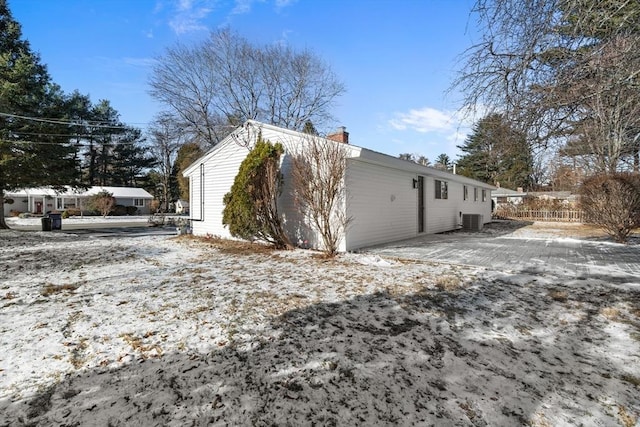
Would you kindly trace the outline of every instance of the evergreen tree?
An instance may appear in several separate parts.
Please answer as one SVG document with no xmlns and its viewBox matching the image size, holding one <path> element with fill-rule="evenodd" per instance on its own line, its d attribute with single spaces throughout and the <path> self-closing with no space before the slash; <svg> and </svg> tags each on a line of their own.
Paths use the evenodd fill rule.
<svg viewBox="0 0 640 427">
<path fill-rule="evenodd" d="M 113 147 L 109 183 L 116 186 L 123 186 L 134 187 L 138 186 L 143 175 L 156 164 L 156 160 L 148 154 L 148 148 L 142 145 L 143 141 L 141 130 L 134 128 L 126 127 L 124 133 L 120 134 L 117 141 L 117 144 Z"/>
<path fill-rule="evenodd" d="M 463 146 L 457 146 L 464 154 L 458 160 L 458 173 L 490 184 L 495 184 L 499 182 L 502 186 L 514 188 L 521 187 L 530 187 L 533 168 L 533 160 L 530 148 L 523 134 L 511 128 L 502 115 L 496 114 L 491 114 L 478 122 L 474 127 L 473 131 L 467 138 Z"/>
<path fill-rule="evenodd" d="M 0 213 L 4 210 L 4 193 L 18 188 L 43 185 L 56 186 L 79 184 L 75 158 L 76 150 L 67 139 L 58 135 L 68 133 L 66 126 L 49 119 L 63 119 L 65 114 L 65 98 L 60 88 L 52 83 L 45 66 L 41 63 L 38 55 L 31 51 L 28 41 L 23 40 L 19 23 L 14 20 L 5 0 L 0 0 Z M 7 228 L 3 215 L 0 215 L 0 228 Z"/>
<path fill-rule="evenodd" d="M 259 240 L 272 244 L 277 248 L 290 248 L 291 244 L 285 234 L 282 225 L 277 206 L 277 199 L 281 192 L 282 176 L 280 172 L 280 158 L 284 151 L 283 147 L 280 143 L 272 144 L 259 137 L 254 147 L 243 161 L 229 193 L 224 196 L 223 224 L 228 226 L 232 236 L 248 240 Z"/>
<path fill-rule="evenodd" d="M 204 154 L 204 152 L 197 143 L 187 143 L 179 147 L 175 163 L 175 175 L 178 183 L 179 191 L 179 198 L 189 201 L 189 180 L 181 174 L 183 171 Z"/>
<path fill-rule="evenodd" d="M 435 168 L 443 170 L 448 171 L 452 168 L 452 163 L 450 157 L 445 153 L 441 153 L 436 159 L 434 166 Z"/>
</svg>

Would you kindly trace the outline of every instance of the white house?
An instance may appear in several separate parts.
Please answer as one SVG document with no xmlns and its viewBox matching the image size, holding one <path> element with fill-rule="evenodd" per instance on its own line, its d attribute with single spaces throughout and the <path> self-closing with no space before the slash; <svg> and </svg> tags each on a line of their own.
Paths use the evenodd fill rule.
<svg viewBox="0 0 640 427">
<path fill-rule="evenodd" d="M 142 188 L 126 187 L 95 186 L 84 190 L 74 190 L 68 186 L 65 191 L 59 191 L 49 188 L 28 188 L 5 193 L 5 199 L 13 203 L 4 203 L 4 215 L 9 216 L 11 211 L 18 212 L 27 212 L 35 214 L 41 214 L 52 211 L 62 211 L 72 208 L 85 210 L 84 202 L 90 197 L 104 191 L 111 193 L 115 199 L 115 204 L 125 206 L 136 206 L 138 214 L 150 214 L 150 204 L 154 197 Z"/>
<path fill-rule="evenodd" d="M 347 162 L 344 180 L 346 196 L 342 207 L 351 221 L 340 244 L 340 250 L 347 251 L 378 244 L 415 237 L 420 235 L 454 230 L 462 226 L 463 218 L 472 218 L 480 225 L 491 221 L 491 190 L 495 187 L 465 177 L 428 167 L 363 148 L 348 144 L 348 134 L 342 127 L 339 132 L 328 136 L 330 143 L 344 143 L 347 150 Z M 279 202 L 285 228 L 292 242 L 307 242 L 310 247 L 319 247 L 321 240 L 309 227 L 296 205 L 290 178 L 291 154 L 297 152 L 313 138 L 309 135 L 253 121 L 247 121 L 183 172 L 190 182 L 190 217 L 194 234 L 230 237 L 229 231 L 222 223 L 223 197 L 230 190 L 241 163 L 255 143 L 259 135 L 272 143 L 281 143 L 285 149 L 281 167 L 284 178 L 284 187 Z"/>
<path fill-rule="evenodd" d="M 522 203 L 527 194 L 521 187 L 517 191 L 505 188 L 500 187 L 498 183 L 498 187 L 492 190 L 491 197 L 495 208 L 501 205 L 517 205 Z"/>
</svg>

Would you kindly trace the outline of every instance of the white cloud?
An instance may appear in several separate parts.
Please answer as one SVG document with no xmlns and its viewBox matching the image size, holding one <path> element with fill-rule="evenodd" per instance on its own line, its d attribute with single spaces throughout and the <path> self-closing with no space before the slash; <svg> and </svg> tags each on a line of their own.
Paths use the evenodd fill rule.
<svg viewBox="0 0 640 427">
<path fill-rule="evenodd" d="M 178 0 L 175 4 L 175 16 L 169 21 L 169 25 L 172 29 L 178 35 L 196 31 L 206 30 L 207 26 L 201 22 L 214 10 L 215 0 Z"/>
<path fill-rule="evenodd" d="M 231 14 L 236 15 L 249 13 L 251 11 L 252 5 L 254 1 L 252 0 L 236 0 L 235 2 L 235 6 L 231 12 Z"/>
<path fill-rule="evenodd" d="M 430 107 L 412 109 L 407 112 L 395 113 L 394 118 L 387 122 L 393 130 L 408 134 L 404 136 L 399 135 L 393 140 L 405 150 L 426 155 L 430 160 L 434 160 L 438 154 L 445 152 L 454 159 L 458 152 L 457 146 L 462 144 L 469 133 L 477 115 L 469 109 L 462 109 L 458 111 L 441 110 Z M 402 145 L 396 142 L 402 140 Z"/>
<path fill-rule="evenodd" d="M 453 114 L 428 107 L 420 109 L 413 109 L 406 113 L 397 113 L 395 119 L 390 120 L 390 125 L 397 130 L 411 130 L 422 133 L 427 133 L 437 131 L 441 132 L 452 129 L 454 126 Z"/>
</svg>

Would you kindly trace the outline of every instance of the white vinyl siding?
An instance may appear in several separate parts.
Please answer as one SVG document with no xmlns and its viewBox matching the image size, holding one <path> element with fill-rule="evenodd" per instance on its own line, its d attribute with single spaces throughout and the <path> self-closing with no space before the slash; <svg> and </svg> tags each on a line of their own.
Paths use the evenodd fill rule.
<svg viewBox="0 0 640 427">
<path fill-rule="evenodd" d="M 204 165 L 202 169 L 198 168 L 195 173 L 200 172 L 203 185 L 202 191 L 198 188 L 194 188 L 194 192 L 200 192 L 202 200 L 194 199 L 201 205 L 200 209 L 193 208 L 191 215 L 194 220 L 200 212 L 202 221 L 193 221 L 193 229 L 196 234 L 209 234 L 222 237 L 231 237 L 227 227 L 223 226 L 222 222 L 224 205 L 223 198 L 229 192 L 237 174 L 241 163 L 249 152 L 248 148 L 239 146 L 232 141 L 227 140 L 224 146 L 220 147 Z"/>
<path fill-rule="evenodd" d="M 346 249 L 351 250 L 365 246 L 413 237 L 417 234 L 417 189 L 413 189 L 413 180 L 417 176 L 409 172 L 350 159 L 347 163 L 346 183 L 347 197 L 347 215 L 353 219 L 347 231 Z"/>
<path fill-rule="evenodd" d="M 440 187 L 435 182 L 445 182 L 442 180 L 429 177 L 425 186 L 427 190 L 426 207 L 427 224 L 426 233 L 433 234 L 456 229 L 458 221 L 458 204 L 461 203 L 463 188 L 462 184 L 449 181 L 447 187 L 448 199 L 436 199 L 436 188 Z"/>
</svg>

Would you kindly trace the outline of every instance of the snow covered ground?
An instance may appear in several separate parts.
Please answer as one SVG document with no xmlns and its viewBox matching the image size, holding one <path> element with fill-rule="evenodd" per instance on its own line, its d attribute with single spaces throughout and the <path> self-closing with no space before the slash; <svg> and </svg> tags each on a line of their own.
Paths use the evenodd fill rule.
<svg viewBox="0 0 640 427">
<path fill-rule="evenodd" d="M 635 426 L 640 418 L 640 278 L 613 274 L 574 278 L 559 274 L 540 275 L 442 263 L 385 258 L 368 253 L 346 255 L 328 261 L 309 251 L 272 251 L 255 245 L 166 236 L 99 238 L 69 233 L 0 231 L 0 425 L 475 425 L 536 425 Z M 533 227 L 505 231 L 522 240 L 541 233 Z"/>
</svg>

